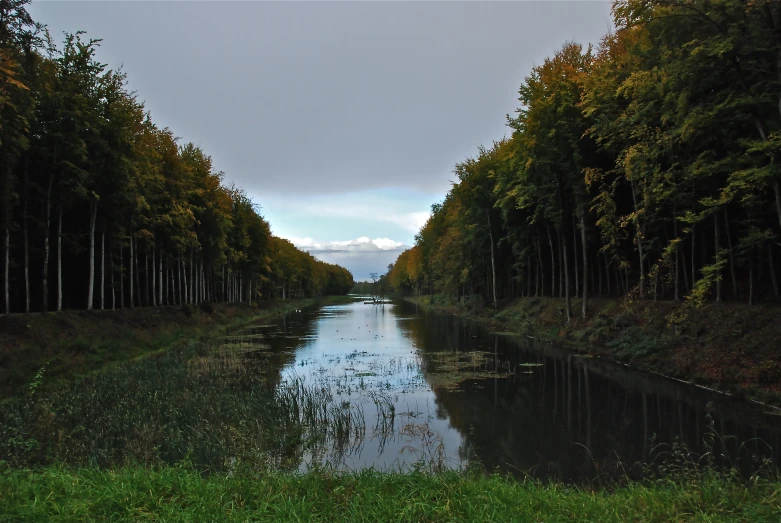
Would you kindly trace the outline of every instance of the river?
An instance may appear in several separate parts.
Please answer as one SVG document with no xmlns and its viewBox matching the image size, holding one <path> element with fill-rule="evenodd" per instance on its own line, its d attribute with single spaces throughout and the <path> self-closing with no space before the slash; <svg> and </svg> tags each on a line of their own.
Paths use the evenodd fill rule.
<svg viewBox="0 0 781 523">
<path fill-rule="evenodd" d="M 772 450 L 781 447 L 781 418 L 777 411 L 683 383 L 582 356 L 525 338 L 490 332 L 475 323 L 460 318 L 423 312 L 407 302 L 378 306 L 357 301 L 351 304 L 327 306 L 290 313 L 276 325 L 263 325 L 243 332 L 271 347 L 271 365 L 279 370 L 279 383 L 298 381 L 330 391 L 336 399 L 353 406 L 366 428 L 325 452 L 309 452 L 300 466 L 302 471 L 316 463 L 344 470 L 358 470 L 370 467 L 383 470 L 408 470 L 415 467 L 454 468 L 479 467 L 488 470 L 574 481 L 601 475 L 640 475 L 644 464 L 660 464 L 683 459 L 734 466 L 748 474 L 761 465 L 778 465 L 778 457 Z"/>
</svg>

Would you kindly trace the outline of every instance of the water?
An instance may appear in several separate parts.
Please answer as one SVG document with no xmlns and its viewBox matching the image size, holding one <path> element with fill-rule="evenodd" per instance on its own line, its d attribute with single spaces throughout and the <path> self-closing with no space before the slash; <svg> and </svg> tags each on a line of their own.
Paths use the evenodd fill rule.
<svg viewBox="0 0 781 523">
<path fill-rule="evenodd" d="M 778 466 L 778 457 L 772 450 L 781 447 L 781 417 L 778 412 L 699 388 L 571 353 L 527 339 L 491 333 L 474 323 L 459 318 L 423 313 L 408 303 L 380 306 L 355 303 L 290 313 L 279 324 L 258 326 L 242 333 L 271 346 L 269 365 L 280 370 L 269 375 L 281 383 L 302 379 L 307 385 L 328 389 L 337 402 L 346 402 L 364 422 L 365 431 L 351 435 L 349 443 L 304 455 L 301 471 L 318 462 L 345 471 L 372 467 L 384 470 L 408 470 L 414 466 L 460 468 L 477 464 L 485 469 L 572 480 L 618 471 L 634 474 L 637 464 L 667 460 L 669 445 L 682 442 L 697 458 L 708 453 L 717 464 L 735 466 L 749 474 L 764 460 Z"/>
</svg>

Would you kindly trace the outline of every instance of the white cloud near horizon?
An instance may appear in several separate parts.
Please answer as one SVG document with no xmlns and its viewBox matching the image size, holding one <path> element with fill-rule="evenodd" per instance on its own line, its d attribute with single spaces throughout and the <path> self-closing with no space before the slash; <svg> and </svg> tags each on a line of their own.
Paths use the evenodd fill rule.
<svg viewBox="0 0 781 523">
<path fill-rule="evenodd" d="M 401 252 L 410 247 L 401 242 L 386 238 L 377 238 L 373 239 L 365 236 L 352 240 L 324 242 L 319 242 L 311 238 L 302 238 L 290 237 L 286 238 L 299 248 L 328 263 L 333 263 L 347 267 L 352 273 L 355 281 L 367 281 L 371 272 L 384 273 L 388 265 L 394 262 Z"/>
<path fill-rule="evenodd" d="M 400 252 L 408 247 L 401 242 L 396 241 L 389 238 L 379 238 L 371 239 L 364 236 L 354 240 L 323 242 L 318 242 L 310 238 L 298 238 L 292 237 L 286 238 L 299 248 L 307 251 L 313 254 L 325 252 L 330 253 L 359 253 L 391 251 L 396 252 Z"/>
</svg>

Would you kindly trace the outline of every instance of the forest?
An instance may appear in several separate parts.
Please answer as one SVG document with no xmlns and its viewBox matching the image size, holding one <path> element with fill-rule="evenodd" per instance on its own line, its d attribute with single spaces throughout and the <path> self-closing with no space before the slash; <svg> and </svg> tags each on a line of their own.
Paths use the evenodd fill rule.
<svg viewBox="0 0 781 523">
<path fill-rule="evenodd" d="M 442 203 L 435 204 L 413 247 L 401 254 L 385 278 L 398 293 L 443 293 L 458 297 L 477 295 L 495 308 L 501 299 L 530 296 L 564 298 L 567 316 L 587 313 L 589 296 L 629 296 L 641 300 L 676 300 L 694 308 L 706 301 L 768 302 L 778 300 L 781 214 L 781 2 L 760 0 L 618 0 L 613 3 L 614 30 L 592 48 L 569 42 L 531 71 L 520 87 L 517 113 L 506 117 L 512 134 L 455 166 L 456 179 Z M 578 297 L 581 310 L 574 312 L 569 299 Z"/>
<path fill-rule="evenodd" d="M 346 294 L 353 286 L 353 277 L 345 268 L 320 261 L 286 241 L 273 235 L 259 208 L 240 188 L 225 183 L 224 174 L 215 170 L 210 157 L 198 146 L 180 141 L 169 128 L 159 128 L 129 86 L 122 69 L 112 69 L 95 58 L 100 42 L 80 32 L 65 35 L 63 43 L 56 44 L 44 26 L 33 21 L 26 8 L 30 0 L 7 0 L 0 2 L 0 223 L 2 235 L 3 312 L 24 312 L 192 304 L 205 301 L 242 302 L 273 298 L 304 297 L 326 294 Z"/>
</svg>

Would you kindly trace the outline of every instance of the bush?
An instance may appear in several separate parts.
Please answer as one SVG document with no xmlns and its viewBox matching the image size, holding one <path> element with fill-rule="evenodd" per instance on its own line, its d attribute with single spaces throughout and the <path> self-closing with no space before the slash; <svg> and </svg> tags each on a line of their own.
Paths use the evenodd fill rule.
<svg viewBox="0 0 781 523">
<path fill-rule="evenodd" d="M 195 312 L 195 308 L 192 305 L 188 304 L 183 304 L 181 307 L 181 311 L 189 318 L 193 316 Z"/>
<path fill-rule="evenodd" d="M 630 360 L 634 358 L 646 356 L 659 352 L 668 346 L 671 341 L 669 336 L 659 332 L 652 331 L 636 326 L 631 326 L 622 330 L 621 334 L 615 339 L 608 342 L 607 346 L 613 350 L 615 357 L 619 360 Z"/>
</svg>

